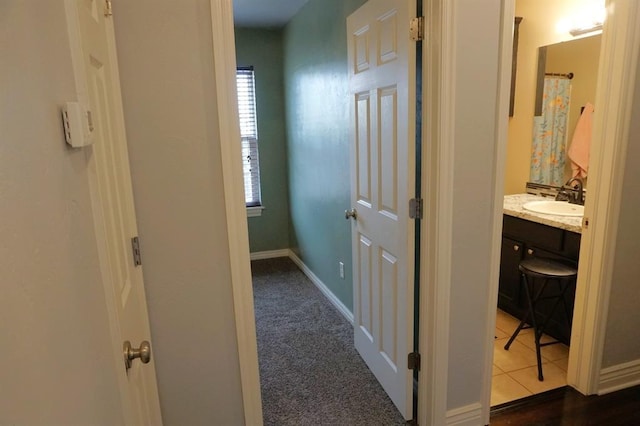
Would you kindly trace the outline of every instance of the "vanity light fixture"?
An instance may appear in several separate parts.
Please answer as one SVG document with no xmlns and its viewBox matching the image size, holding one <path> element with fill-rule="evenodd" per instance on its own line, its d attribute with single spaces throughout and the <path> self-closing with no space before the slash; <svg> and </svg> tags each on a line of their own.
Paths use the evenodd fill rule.
<svg viewBox="0 0 640 426">
<path fill-rule="evenodd" d="M 583 3 L 579 10 L 576 11 L 570 19 L 569 32 L 574 37 L 593 32 L 602 30 L 607 14 L 605 2 L 601 0 L 595 0 Z"/>
<path fill-rule="evenodd" d="M 607 12 L 605 0 L 581 0 L 580 6 L 575 8 L 569 15 L 559 20 L 556 24 L 556 31 L 559 36 L 568 32 L 575 37 L 594 32 L 601 31 L 605 20 L 607 16 Z"/>
<path fill-rule="evenodd" d="M 602 22 L 598 23 L 595 23 L 591 26 L 589 27 L 573 28 L 569 31 L 572 36 L 577 36 L 597 31 L 602 30 L 603 26 Z"/>
</svg>

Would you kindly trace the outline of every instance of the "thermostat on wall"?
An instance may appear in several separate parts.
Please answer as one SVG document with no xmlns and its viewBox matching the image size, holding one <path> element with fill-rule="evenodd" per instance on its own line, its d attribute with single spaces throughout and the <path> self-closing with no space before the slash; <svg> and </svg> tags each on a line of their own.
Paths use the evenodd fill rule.
<svg viewBox="0 0 640 426">
<path fill-rule="evenodd" d="M 89 145 L 93 143 L 93 126 L 91 112 L 79 102 L 67 102 L 62 108 L 62 112 L 65 136 L 66 142 L 73 147 L 81 147 Z"/>
</svg>

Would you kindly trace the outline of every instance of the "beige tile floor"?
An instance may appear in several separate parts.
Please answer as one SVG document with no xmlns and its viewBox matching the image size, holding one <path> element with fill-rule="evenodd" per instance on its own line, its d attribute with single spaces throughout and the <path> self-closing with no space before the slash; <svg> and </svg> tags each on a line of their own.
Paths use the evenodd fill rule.
<svg viewBox="0 0 640 426">
<path fill-rule="evenodd" d="M 496 338 L 494 342 L 494 357 L 491 402 L 492 406 L 519 399 L 566 385 L 566 374 L 569 352 L 569 348 L 563 344 L 557 344 L 541 348 L 543 368 L 544 381 L 540 382 L 537 377 L 537 365 L 533 333 L 532 329 L 522 330 L 507 352 L 503 349 L 511 335 L 519 324 L 519 320 L 498 309 L 496 324 Z M 542 343 L 552 340 L 547 336 L 543 336 Z"/>
</svg>

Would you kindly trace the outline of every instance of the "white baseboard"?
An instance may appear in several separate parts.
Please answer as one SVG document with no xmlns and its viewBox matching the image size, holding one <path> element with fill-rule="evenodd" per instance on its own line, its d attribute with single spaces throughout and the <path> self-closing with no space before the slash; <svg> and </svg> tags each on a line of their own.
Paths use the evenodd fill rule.
<svg viewBox="0 0 640 426">
<path fill-rule="evenodd" d="M 275 250 L 255 252 L 250 253 L 250 260 L 258 260 L 274 258 L 283 257 L 290 257 L 291 252 L 288 248 L 286 249 Z"/>
<path fill-rule="evenodd" d="M 640 384 L 640 359 L 602 369 L 600 375 L 600 380 L 598 394 L 602 395 Z"/>
<path fill-rule="evenodd" d="M 352 325 L 354 321 L 354 315 L 331 291 L 302 261 L 296 254 L 289 250 L 289 256 L 291 259 L 303 272 L 334 306 Z"/>
<path fill-rule="evenodd" d="M 482 421 L 482 405 L 479 403 L 472 404 L 447 411 L 446 416 L 446 424 L 449 426 L 480 426 L 484 424 Z"/>
</svg>

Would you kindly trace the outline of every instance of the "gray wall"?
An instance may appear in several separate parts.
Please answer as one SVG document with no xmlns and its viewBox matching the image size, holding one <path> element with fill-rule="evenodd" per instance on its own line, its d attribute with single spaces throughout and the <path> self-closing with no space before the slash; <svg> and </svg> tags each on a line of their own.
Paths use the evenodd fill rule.
<svg viewBox="0 0 640 426">
<path fill-rule="evenodd" d="M 469 0 L 457 0 L 455 10 L 456 29 L 455 86 L 455 131 L 450 142 L 454 147 L 453 233 L 452 238 L 448 391 L 447 409 L 454 409 L 481 401 L 483 388 L 487 321 L 489 310 L 494 310 L 496 301 L 489 302 L 490 283 L 494 188 L 497 158 L 496 143 L 496 121 L 499 54 L 500 2 Z"/>
<path fill-rule="evenodd" d="M 282 29 L 256 29 L 242 28 L 235 31 L 237 66 L 254 66 L 256 83 L 256 111 L 258 122 L 259 156 L 261 180 L 261 192 L 264 209 L 261 216 L 248 218 L 250 252 L 256 252 L 289 248 L 289 212 L 287 174 L 286 136 L 284 102 Z"/>
<path fill-rule="evenodd" d="M 114 10 L 125 115 L 134 190 L 141 243 L 151 329 L 155 348 L 157 374 L 164 425 L 241 425 L 244 421 L 228 251 L 220 150 L 220 142 L 217 138 L 216 94 L 209 0 L 183 0 L 178 7 L 173 0 L 142 0 L 133 2 L 120 2 Z"/>
<path fill-rule="evenodd" d="M 287 115 L 287 142 L 290 200 L 290 247 L 305 263 L 350 310 L 353 304 L 352 283 L 351 226 L 344 218 L 344 210 L 350 207 L 350 130 L 347 61 L 346 17 L 362 4 L 365 0 L 310 0 L 285 28 L 284 38 L 286 111 Z M 345 280 L 339 279 L 338 261 L 345 262 Z"/>
<path fill-rule="evenodd" d="M 621 209 L 615 254 L 610 303 L 603 357 L 603 368 L 627 362 L 640 360 L 640 341 L 637 337 L 640 329 L 640 263 L 637 258 L 640 251 L 640 226 L 637 221 L 640 210 L 640 169 L 637 165 L 640 154 L 640 120 L 636 119 L 640 116 L 640 66 L 637 71 L 628 148 L 625 167 Z"/>
<path fill-rule="evenodd" d="M 66 145 L 62 132 L 60 109 L 64 102 L 77 100 L 73 75 L 63 0 L 44 1 L 0 1 L 0 181 L 0 272 L 0 424 L 78 424 L 113 425 L 122 423 L 116 368 L 111 339 L 95 241 L 88 182 L 86 150 L 72 149 Z"/>
</svg>

